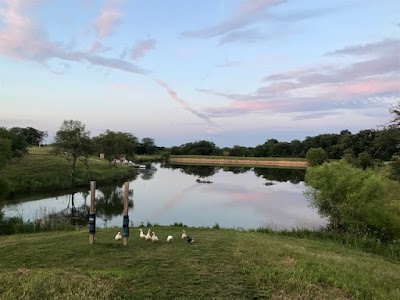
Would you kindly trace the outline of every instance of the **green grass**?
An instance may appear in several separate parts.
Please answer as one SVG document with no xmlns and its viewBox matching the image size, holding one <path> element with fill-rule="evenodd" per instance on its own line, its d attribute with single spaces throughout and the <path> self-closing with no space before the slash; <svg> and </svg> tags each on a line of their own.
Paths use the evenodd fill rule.
<svg viewBox="0 0 400 300">
<path fill-rule="evenodd" d="M 286 157 L 247 157 L 227 156 L 218 156 L 198 155 L 172 155 L 171 154 L 170 159 L 177 158 L 196 158 L 203 159 L 201 158 L 208 159 L 218 159 L 237 160 L 241 160 L 260 161 L 306 161 L 306 158 Z"/>
<path fill-rule="evenodd" d="M 21 159 L 10 161 L 2 172 L 11 185 L 11 192 L 15 194 L 27 192 L 52 191 L 66 190 L 71 188 L 71 184 L 69 174 L 69 168 L 68 161 L 62 157 L 51 154 L 51 147 L 30 147 L 28 155 Z M 108 164 L 108 160 L 102 160 L 97 157 L 89 157 L 89 169 L 80 161 L 77 162 L 76 169 L 76 178 L 75 187 L 84 186 L 88 186 L 91 179 L 95 180 L 99 183 L 109 183 L 126 179 L 133 175 L 133 169 L 127 166 L 119 165 L 111 168 Z"/>
<path fill-rule="evenodd" d="M 95 245 L 88 245 L 88 231 L 58 232 L 5 236 L 0 236 L 0 299 L 400 299 L 400 266 L 399 261 L 364 252 L 329 241 L 303 239 L 258 232 L 238 231 L 226 229 L 185 228 L 188 234 L 196 238 L 195 243 L 190 244 L 179 239 L 182 227 L 153 227 L 160 239 L 158 243 L 146 242 L 138 238 L 138 228 L 130 228 L 131 237 L 126 247 L 115 241 L 114 236 L 118 229 L 97 229 Z M 166 244 L 165 237 L 171 233 L 175 238 L 172 244 Z"/>
</svg>

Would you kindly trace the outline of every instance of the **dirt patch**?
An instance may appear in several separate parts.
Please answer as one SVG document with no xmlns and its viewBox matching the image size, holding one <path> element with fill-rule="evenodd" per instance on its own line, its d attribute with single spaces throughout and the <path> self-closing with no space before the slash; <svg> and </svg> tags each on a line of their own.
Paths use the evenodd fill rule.
<svg viewBox="0 0 400 300">
<path fill-rule="evenodd" d="M 195 158 L 171 158 L 170 161 L 172 163 L 196 164 L 201 164 L 224 165 L 236 165 L 259 166 L 268 166 L 289 167 L 304 167 L 304 169 L 308 165 L 306 161 L 296 161 L 274 160 L 247 160 L 217 159 Z"/>
</svg>

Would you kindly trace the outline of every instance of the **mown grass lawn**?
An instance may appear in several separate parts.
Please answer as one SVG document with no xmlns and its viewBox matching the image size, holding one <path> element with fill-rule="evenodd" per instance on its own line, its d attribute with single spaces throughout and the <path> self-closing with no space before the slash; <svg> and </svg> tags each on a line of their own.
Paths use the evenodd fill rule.
<svg viewBox="0 0 400 300">
<path fill-rule="evenodd" d="M 182 227 L 153 227 L 160 239 L 158 243 L 147 242 L 139 239 L 138 228 L 130 228 L 129 244 L 125 247 L 119 242 L 114 241 L 114 236 L 119 229 L 97 229 L 95 245 L 88 245 L 88 231 L 58 232 L 5 236 L 0 236 L 0 299 L 7 299 L 354 299 L 400 299 L 400 262 L 344 246 L 331 241 L 322 241 L 281 236 L 273 234 L 222 229 L 186 228 L 188 234 L 195 237 L 195 244 L 190 244 L 179 239 Z M 167 244 L 165 239 L 171 233 L 174 237 L 173 243 Z"/>
</svg>

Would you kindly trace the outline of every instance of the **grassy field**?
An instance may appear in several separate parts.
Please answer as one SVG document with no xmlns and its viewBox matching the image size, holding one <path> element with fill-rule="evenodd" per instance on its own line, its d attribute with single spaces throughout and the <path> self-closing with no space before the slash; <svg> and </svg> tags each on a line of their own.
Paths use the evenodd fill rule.
<svg viewBox="0 0 400 300">
<path fill-rule="evenodd" d="M 3 175 L 7 178 L 11 185 L 11 192 L 18 193 L 37 191 L 46 191 L 65 190 L 71 188 L 71 184 L 69 176 L 69 168 L 67 160 L 59 156 L 51 154 L 51 147 L 30 147 L 28 155 L 21 159 L 8 162 L 7 166 L 3 171 Z M 89 169 L 80 161 L 77 162 L 76 169 L 76 186 L 89 186 L 90 180 L 95 180 L 100 183 L 108 183 L 118 181 L 132 176 L 132 168 L 124 165 L 120 165 L 110 168 L 107 160 L 102 160 L 97 157 L 89 157 Z"/>
<path fill-rule="evenodd" d="M 182 227 L 153 227 L 160 239 L 158 243 L 145 242 L 139 239 L 137 228 L 130 228 L 129 246 L 124 247 L 113 239 L 118 229 L 97 229 L 95 245 L 88 245 L 88 231 L 58 232 L 5 236 L 0 236 L 0 299 L 400 299 L 400 265 L 399 261 L 368 253 L 330 241 L 304 239 L 282 236 L 267 233 L 203 228 L 186 228 L 188 234 L 195 237 L 195 244 L 190 244 L 179 239 Z M 175 237 L 173 243 L 167 244 L 164 239 L 169 233 Z"/>
</svg>

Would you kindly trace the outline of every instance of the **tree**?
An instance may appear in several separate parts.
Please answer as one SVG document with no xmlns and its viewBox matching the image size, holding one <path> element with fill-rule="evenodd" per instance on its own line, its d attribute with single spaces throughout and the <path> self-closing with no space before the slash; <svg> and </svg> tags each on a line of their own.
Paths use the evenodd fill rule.
<svg viewBox="0 0 400 300">
<path fill-rule="evenodd" d="M 400 236 L 400 210 L 397 203 L 396 197 L 393 197 L 393 192 L 395 188 L 392 181 L 380 177 L 372 170 L 363 170 L 351 166 L 341 159 L 341 161 L 308 168 L 306 172 L 305 181 L 308 188 L 305 194 L 310 201 L 311 206 L 315 207 L 321 215 L 327 217 L 330 223 L 330 228 L 337 230 L 348 231 L 372 235 L 385 241 L 392 240 Z"/>
<path fill-rule="evenodd" d="M 144 154 L 150 154 L 150 155 L 155 153 L 157 149 L 157 148 L 154 142 L 154 139 L 147 137 L 146 137 L 141 140 L 141 147 L 143 148 Z"/>
<path fill-rule="evenodd" d="M 4 197 L 8 194 L 9 188 L 9 184 L 7 180 L 2 176 L 2 170 L 6 165 L 7 160 L 11 158 L 12 154 L 11 147 L 11 141 L 8 139 L 0 138 L 0 199 Z"/>
<path fill-rule="evenodd" d="M 0 127 L 0 138 L 6 139 L 10 140 L 11 146 L 11 157 L 9 158 L 20 158 L 22 157 L 28 152 L 27 147 L 28 145 L 23 136 L 19 134 L 17 134 L 3 127 Z"/>
<path fill-rule="evenodd" d="M 108 161 L 110 166 L 112 166 L 117 158 L 121 158 L 123 156 L 134 156 L 137 143 L 137 138 L 130 133 L 116 132 L 108 130 L 106 132 L 95 138 L 94 137 L 94 142 L 98 150 L 104 153 L 105 157 Z"/>
<path fill-rule="evenodd" d="M 10 131 L 16 134 L 23 136 L 26 142 L 30 145 L 35 146 L 39 146 L 48 135 L 46 131 L 41 131 L 31 127 L 23 128 L 18 127 L 14 127 L 10 129 Z"/>
<path fill-rule="evenodd" d="M 79 158 L 83 158 L 85 161 L 88 168 L 87 161 L 88 157 L 92 150 L 91 140 L 89 136 L 91 133 L 85 130 L 85 125 L 79 121 L 75 120 L 64 120 L 60 128 L 56 133 L 53 145 L 54 149 L 53 151 L 54 153 L 63 157 L 69 162 L 71 180 L 74 181 L 76 163 Z"/>
<path fill-rule="evenodd" d="M 323 163 L 328 161 L 328 157 L 327 154 L 324 149 L 320 148 L 311 148 L 307 151 L 306 156 L 306 158 L 309 165 L 311 166 L 315 166 L 323 164 Z"/>
<path fill-rule="evenodd" d="M 394 118 L 390 121 L 389 126 L 395 128 L 400 128 L 400 101 L 396 104 L 398 105 L 392 106 L 389 110 L 389 112 L 394 115 Z"/>
</svg>

